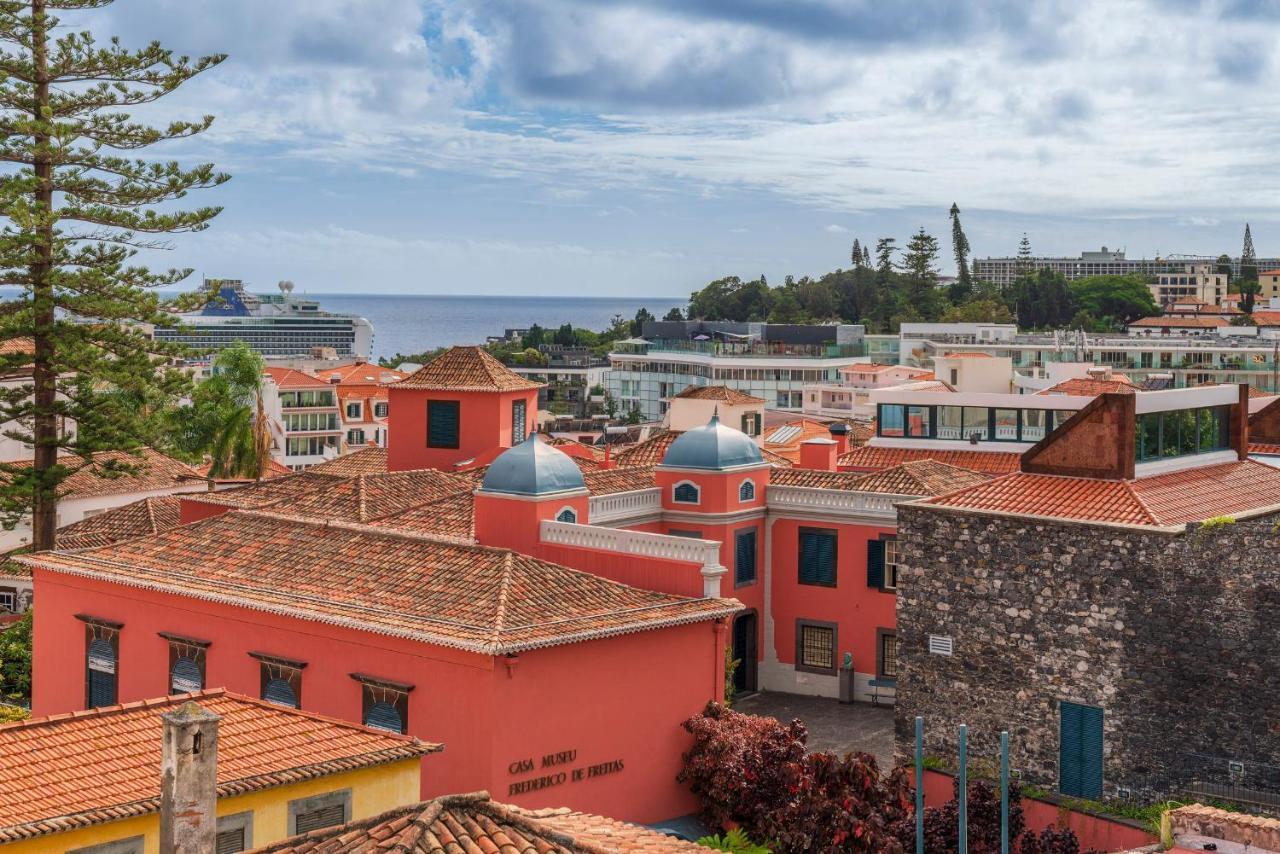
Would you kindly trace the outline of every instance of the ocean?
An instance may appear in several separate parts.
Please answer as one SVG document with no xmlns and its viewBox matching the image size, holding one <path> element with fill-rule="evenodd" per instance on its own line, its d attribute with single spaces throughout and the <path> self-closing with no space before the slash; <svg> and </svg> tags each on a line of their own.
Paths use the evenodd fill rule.
<svg viewBox="0 0 1280 854">
<path fill-rule="evenodd" d="M 649 298 L 403 295 L 375 294 L 307 294 L 308 298 L 319 300 L 322 310 L 361 315 L 374 324 L 374 359 L 415 354 L 440 347 L 458 344 L 483 344 L 488 336 L 501 335 L 506 328 L 524 328 L 534 323 L 553 329 L 564 323 L 596 331 L 607 328 L 615 314 L 631 319 L 642 306 L 659 319 L 673 307 L 686 308 L 687 300 L 669 297 Z"/>
</svg>

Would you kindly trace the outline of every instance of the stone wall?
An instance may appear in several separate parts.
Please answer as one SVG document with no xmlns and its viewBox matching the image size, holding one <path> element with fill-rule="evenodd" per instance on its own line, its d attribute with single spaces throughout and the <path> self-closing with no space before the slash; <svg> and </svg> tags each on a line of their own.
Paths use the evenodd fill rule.
<svg viewBox="0 0 1280 854">
<path fill-rule="evenodd" d="M 900 572 L 898 598 L 899 667 L 896 728 L 900 758 L 911 754 L 914 716 L 926 718 L 926 753 L 954 762 L 957 724 L 968 723 L 974 754 L 994 757 L 999 730 L 1010 731 L 1012 764 L 1028 781 L 1052 790 L 1057 786 L 1058 702 L 1071 701 L 1104 708 L 1104 774 L 1106 795 L 1128 786 L 1138 798 L 1180 794 L 1192 781 L 1227 780 L 1227 758 L 1247 763 L 1251 778 L 1261 762 L 1280 767 L 1280 557 L 1275 515 L 1193 532 L 1170 533 L 1134 528 L 1042 521 L 907 505 L 899 507 Z M 928 652 L 928 635 L 953 637 L 953 656 Z"/>
</svg>

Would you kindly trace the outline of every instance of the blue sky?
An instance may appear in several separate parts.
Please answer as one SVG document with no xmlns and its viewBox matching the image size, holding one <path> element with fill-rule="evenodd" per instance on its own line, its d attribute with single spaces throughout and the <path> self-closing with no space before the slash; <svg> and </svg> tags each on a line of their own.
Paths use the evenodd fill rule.
<svg viewBox="0 0 1280 854">
<path fill-rule="evenodd" d="M 175 250 L 145 260 L 194 267 L 203 275 L 241 277 L 265 288 L 286 277 L 306 291 L 521 294 L 682 295 L 721 275 L 813 275 L 847 264 L 852 238 L 906 237 L 922 224 L 950 246 L 947 210 L 957 201 L 976 255 L 1011 254 L 1025 230 L 1037 251 L 1072 254 L 1104 244 L 1138 254 L 1239 252 L 1244 221 L 1251 222 L 1259 254 L 1280 254 L 1277 59 L 1280 0 L 975 0 L 971 2 L 852 0 L 122 0 L 74 20 L 135 45 L 154 38 L 182 53 L 227 52 L 231 58 L 148 111 L 153 120 L 213 112 L 218 121 L 205 137 L 168 146 L 163 153 L 189 161 L 210 159 L 235 177 L 192 200 L 227 208 L 207 232 L 175 239 Z"/>
</svg>

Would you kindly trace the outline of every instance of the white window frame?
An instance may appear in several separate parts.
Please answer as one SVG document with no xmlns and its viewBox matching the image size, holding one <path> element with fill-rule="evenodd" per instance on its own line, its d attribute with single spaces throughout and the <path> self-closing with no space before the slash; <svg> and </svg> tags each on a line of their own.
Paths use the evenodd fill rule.
<svg viewBox="0 0 1280 854">
<path fill-rule="evenodd" d="M 756 502 L 758 496 L 757 487 L 752 478 L 746 478 L 739 484 L 738 491 L 738 499 L 740 503 Z M 742 490 L 749 485 L 751 489 L 751 497 L 746 499 L 742 498 Z"/>
<path fill-rule="evenodd" d="M 672 503 L 694 506 L 701 505 L 701 488 L 696 482 L 686 479 L 673 484 L 672 489 Z M 682 501 L 676 497 L 676 492 L 682 485 L 689 485 L 695 490 L 695 501 Z"/>
<path fill-rule="evenodd" d="M 571 506 L 564 506 L 557 511 L 554 517 L 555 521 L 560 522 L 566 522 L 572 524 L 577 524 L 578 520 L 578 513 L 576 509 Z M 561 516 L 566 513 L 571 514 L 572 518 L 568 520 L 562 519 Z"/>
<path fill-rule="evenodd" d="M 896 536 L 883 538 L 884 550 L 883 590 L 896 590 L 898 586 L 898 576 L 899 564 L 897 552 L 898 542 Z"/>
<path fill-rule="evenodd" d="M 363 416 L 363 404 L 358 401 L 352 401 L 346 403 L 344 406 L 344 412 L 347 419 L 361 419 Z M 355 411 L 353 415 L 351 408 L 355 406 Z"/>
</svg>

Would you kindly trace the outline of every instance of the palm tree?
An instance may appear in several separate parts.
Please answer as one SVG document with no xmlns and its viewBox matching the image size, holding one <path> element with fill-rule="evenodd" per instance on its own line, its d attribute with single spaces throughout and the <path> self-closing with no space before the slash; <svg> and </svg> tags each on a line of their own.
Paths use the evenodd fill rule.
<svg viewBox="0 0 1280 854">
<path fill-rule="evenodd" d="M 225 404 L 210 449 L 212 461 L 209 473 L 209 478 L 250 477 L 260 481 L 270 466 L 271 433 L 265 410 L 262 379 L 265 363 L 262 357 L 242 342 L 220 351 L 214 361 L 214 376 L 206 382 L 219 382 L 225 386 Z"/>
</svg>

